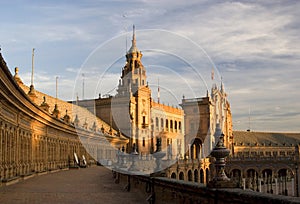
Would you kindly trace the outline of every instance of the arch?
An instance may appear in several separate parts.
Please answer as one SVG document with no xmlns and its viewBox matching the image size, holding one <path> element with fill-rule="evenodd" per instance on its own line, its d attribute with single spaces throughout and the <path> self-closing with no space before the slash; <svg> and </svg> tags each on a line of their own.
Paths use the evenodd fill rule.
<svg viewBox="0 0 300 204">
<path fill-rule="evenodd" d="M 241 178 L 242 174 L 242 171 L 239 169 L 232 169 L 230 173 L 232 179 L 233 178 Z"/>
<path fill-rule="evenodd" d="M 278 177 L 286 177 L 288 174 L 288 170 L 284 168 L 283 168 L 279 170 L 278 173 Z"/>
<path fill-rule="evenodd" d="M 200 169 L 200 183 L 204 183 L 205 182 L 204 179 L 204 173 L 203 169 Z"/>
<path fill-rule="evenodd" d="M 181 172 L 179 174 L 179 180 L 184 180 L 184 174 L 185 173 Z"/>
<path fill-rule="evenodd" d="M 190 169 L 188 172 L 188 181 L 193 181 L 192 176 L 192 171 Z"/>
<path fill-rule="evenodd" d="M 198 170 L 196 168 L 194 171 L 194 182 L 198 182 L 198 176 L 199 178 L 198 174 Z"/>
<path fill-rule="evenodd" d="M 176 173 L 174 171 L 171 175 L 172 180 L 173 179 L 176 179 Z"/>
<path fill-rule="evenodd" d="M 157 129 L 159 126 L 159 120 L 157 116 L 155 119 L 155 125 Z"/>
<path fill-rule="evenodd" d="M 208 168 L 206 168 L 206 173 L 205 174 L 206 180 L 205 178 L 205 183 L 208 183 L 209 181 L 209 173 L 210 173 Z"/>
<path fill-rule="evenodd" d="M 191 142 L 191 159 L 200 159 L 201 155 L 200 157 L 202 142 L 199 138 L 194 138 Z"/>
<path fill-rule="evenodd" d="M 161 118 L 161 128 L 165 127 L 164 126 L 164 120 L 165 119 Z"/>
<path fill-rule="evenodd" d="M 262 172 L 262 176 L 263 178 L 272 177 L 273 173 L 271 169 L 264 169 Z"/>
<path fill-rule="evenodd" d="M 247 178 L 253 178 L 253 177 L 258 175 L 257 171 L 255 169 L 251 168 L 247 170 L 246 174 Z"/>
</svg>

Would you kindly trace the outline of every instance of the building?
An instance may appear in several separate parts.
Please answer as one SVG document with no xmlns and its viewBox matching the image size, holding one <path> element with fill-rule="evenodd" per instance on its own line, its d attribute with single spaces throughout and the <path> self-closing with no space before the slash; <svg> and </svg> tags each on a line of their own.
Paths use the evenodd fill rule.
<svg viewBox="0 0 300 204">
<path fill-rule="evenodd" d="M 186 155 L 192 159 L 199 159 L 207 157 L 209 155 L 216 143 L 218 138 L 217 137 L 221 135 L 222 131 L 225 136 L 225 144 L 227 148 L 232 149 L 232 120 L 231 113 L 230 104 L 227 99 L 227 95 L 225 92 L 223 83 L 221 83 L 220 90 L 215 83 L 211 91 L 211 96 L 207 92 L 207 97 L 188 99 L 183 98 L 181 105 L 184 111 L 185 115 L 185 144 L 187 149 L 189 150 Z"/>
<path fill-rule="evenodd" d="M 152 97 L 150 88 L 147 83 L 146 69 L 142 63 L 142 54 L 136 45 L 136 40 L 135 29 L 133 29 L 132 44 L 126 55 L 126 61 L 122 71 L 116 95 L 105 98 L 100 97 L 96 99 L 88 100 L 83 100 L 74 102 L 81 106 L 86 108 L 92 112 L 95 112 L 96 116 L 124 134 L 129 139 L 129 143 L 123 148 L 127 153 L 138 152 L 142 155 L 152 154 L 156 149 L 158 139 L 161 139 L 162 150 L 168 153 L 166 157 L 178 158 L 184 156 L 184 112 L 181 108 L 177 108 L 165 105 L 159 102 L 155 102 Z"/>
<path fill-rule="evenodd" d="M 82 108 L 49 96 L 34 89 L 33 82 L 30 87 L 23 84 L 18 74 L 18 68 L 15 69 L 15 75 L 12 76 L 3 58 L 1 52 L 0 54 L 0 112 L 0 186 L 21 180 L 36 175 L 67 168 L 91 164 L 104 159 L 113 161 L 116 160 L 116 153 L 118 148 L 129 142 L 128 139 L 121 135 L 107 124 L 99 119 L 92 118 L 89 111 Z"/>
<path fill-rule="evenodd" d="M 233 131 L 234 138 L 233 143 L 233 151 L 227 160 L 226 171 L 231 178 L 237 180 L 245 188 L 268 193 L 294 196 L 299 195 L 298 181 L 299 173 L 299 155 L 300 133 L 285 133 L 263 132 L 241 131 Z"/>
</svg>

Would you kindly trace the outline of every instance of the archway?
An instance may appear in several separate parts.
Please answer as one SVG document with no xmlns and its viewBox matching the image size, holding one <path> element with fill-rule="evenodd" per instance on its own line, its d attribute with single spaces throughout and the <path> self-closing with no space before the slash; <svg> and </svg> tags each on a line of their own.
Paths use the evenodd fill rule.
<svg viewBox="0 0 300 204">
<path fill-rule="evenodd" d="M 234 169 L 230 172 L 230 176 L 232 180 L 237 181 L 241 181 L 242 174 L 240 169 Z"/>
<path fill-rule="evenodd" d="M 172 179 L 176 179 L 176 173 L 173 172 L 171 175 L 171 177 Z"/>
<path fill-rule="evenodd" d="M 272 193 L 273 193 L 273 173 L 271 169 L 264 169 L 262 172 L 262 181 L 263 187 L 262 185 L 263 192 Z"/>
<path fill-rule="evenodd" d="M 206 168 L 206 181 L 204 182 L 208 183 L 209 181 L 209 173 L 210 173 L 208 168 Z"/>
<path fill-rule="evenodd" d="M 198 176 L 199 178 L 198 174 L 198 170 L 196 168 L 194 171 L 194 182 L 198 182 Z"/>
<path fill-rule="evenodd" d="M 188 181 L 193 181 L 192 176 L 192 171 L 190 169 L 188 172 Z"/>
<path fill-rule="evenodd" d="M 181 172 L 179 174 L 179 180 L 184 180 L 184 174 L 185 173 Z"/>
<path fill-rule="evenodd" d="M 278 172 L 278 193 L 282 195 L 288 195 L 288 189 L 290 189 L 294 188 L 294 186 L 291 181 L 288 174 L 288 170 L 286 169 L 280 169 Z"/>
<path fill-rule="evenodd" d="M 204 173 L 203 169 L 200 169 L 200 183 L 204 183 Z"/>
<path fill-rule="evenodd" d="M 258 174 L 256 170 L 254 169 L 248 169 L 246 173 L 246 184 L 247 188 L 248 188 L 252 190 L 257 191 L 258 189 L 258 184 L 257 186 L 258 180 Z"/>
<path fill-rule="evenodd" d="M 194 159 L 200 159 L 201 157 L 201 151 L 202 141 L 198 138 L 194 138 L 192 142 L 191 143 L 191 157 L 189 158 Z"/>
</svg>

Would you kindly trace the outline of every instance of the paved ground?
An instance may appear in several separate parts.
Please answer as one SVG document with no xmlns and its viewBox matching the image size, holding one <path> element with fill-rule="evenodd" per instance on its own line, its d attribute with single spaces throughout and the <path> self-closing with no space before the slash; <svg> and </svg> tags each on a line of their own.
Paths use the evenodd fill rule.
<svg viewBox="0 0 300 204">
<path fill-rule="evenodd" d="M 13 203 L 28 203 L 33 204 L 54 203 L 58 204 L 63 203 L 105 203 L 107 204 L 114 203 L 118 204 L 123 203 L 146 203 L 145 198 L 135 192 L 128 192 L 123 190 L 123 186 L 119 184 L 115 184 L 111 171 L 103 167 L 96 166 L 77 170 L 76 169 L 43 175 L 34 177 L 9 186 L 4 186 L 0 187 L 0 204 Z"/>
</svg>

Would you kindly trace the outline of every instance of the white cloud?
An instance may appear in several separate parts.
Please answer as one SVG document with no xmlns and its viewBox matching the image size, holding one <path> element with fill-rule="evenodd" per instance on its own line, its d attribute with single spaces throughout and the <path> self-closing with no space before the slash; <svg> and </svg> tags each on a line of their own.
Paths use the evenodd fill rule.
<svg viewBox="0 0 300 204">
<path fill-rule="evenodd" d="M 85 86 L 96 86 L 101 74 L 96 72 L 109 68 L 111 62 L 116 62 L 111 69 L 111 80 L 105 81 L 103 90 L 95 90 L 104 93 L 117 85 L 124 59 L 111 56 L 123 56 L 125 51 L 125 38 L 121 38 L 111 47 L 107 46 L 99 52 L 99 58 L 88 65 L 83 63 L 90 53 L 102 43 L 119 34 L 124 34 L 126 30 L 130 33 L 132 24 L 136 24 L 138 45 L 141 50 L 151 49 L 157 45 L 161 45 L 162 50 L 168 50 L 168 58 L 161 54 L 148 52 L 144 52 L 144 65 L 159 65 L 171 68 L 175 71 L 174 76 L 178 73 L 188 79 L 192 87 L 197 84 L 188 67 L 182 65 L 183 58 L 193 66 L 199 67 L 204 78 L 210 78 L 211 66 L 209 62 L 195 58 L 200 52 L 194 48 L 186 47 L 188 41 L 179 41 L 174 38 L 163 38 L 167 36 L 155 36 L 156 43 L 144 41 L 140 29 L 162 29 L 174 32 L 188 37 L 203 48 L 213 60 L 222 75 L 232 106 L 235 128 L 240 129 L 247 129 L 247 115 L 249 106 L 253 107 L 253 124 L 256 130 L 300 130 L 298 126 L 300 119 L 299 114 L 292 115 L 292 111 L 300 110 L 298 89 L 300 73 L 298 67 L 300 60 L 299 24 L 300 14 L 300 3 L 296 1 L 273 2 L 257 1 L 174 1 L 161 1 L 93 1 L 77 2 L 70 4 L 64 1 L 55 4 L 50 1 L 36 4 L 29 4 L 22 10 L 15 9 L 16 16 L 11 16 L 1 23 L 0 35 L 8 64 L 17 64 L 23 71 L 31 66 L 30 52 L 32 47 L 38 47 L 40 54 L 37 58 L 37 67 L 36 86 L 50 93 L 54 93 L 55 85 L 51 76 L 62 75 L 61 83 L 63 95 L 69 97 L 70 93 L 74 89 L 74 81 L 78 80 L 75 75 L 82 71 L 81 65 L 96 68 L 86 70 L 86 74 L 91 73 L 90 80 Z M 175 82 L 171 77 L 165 79 L 166 85 L 166 91 L 170 87 L 177 87 Z M 180 99 L 183 91 L 178 88 L 173 93 Z M 178 56 L 177 61 L 170 57 L 172 52 Z M 86 94 L 97 95 L 87 89 Z M 167 65 L 170 58 L 174 64 Z M 128 45 L 132 35 L 128 34 Z M 163 42 L 171 41 L 164 47 Z M 178 46 L 185 49 L 178 50 Z M 81 67 L 79 70 L 73 67 Z M 150 60 L 155 59 L 156 63 Z"/>
</svg>

